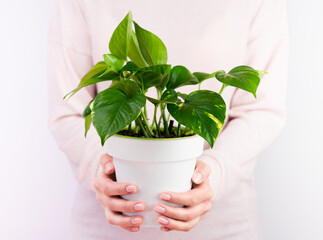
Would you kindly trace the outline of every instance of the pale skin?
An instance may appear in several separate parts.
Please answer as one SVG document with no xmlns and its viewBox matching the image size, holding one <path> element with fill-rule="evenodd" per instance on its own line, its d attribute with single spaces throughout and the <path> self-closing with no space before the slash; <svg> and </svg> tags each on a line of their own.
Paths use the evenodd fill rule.
<svg viewBox="0 0 323 240">
<path fill-rule="evenodd" d="M 161 224 L 160 230 L 165 232 L 173 230 L 188 232 L 192 229 L 203 219 L 205 215 L 212 207 L 211 200 L 213 196 L 212 190 L 209 184 L 208 178 L 210 173 L 210 167 L 202 161 L 197 160 L 196 167 L 192 178 L 193 186 L 192 190 L 183 193 L 169 192 L 165 192 L 160 195 L 161 199 L 167 202 L 183 205 L 186 207 L 173 207 L 166 204 L 157 204 L 153 210 L 160 214 L 156 221 Z M 107 220 L 110 224 L 118 226 L 127 231 L 132 232 L 138 232 L 143 221 L 142 217 L 138 215 L 134 216 L 127 216 L 120 214 L 123 212 L 139 213 L 145 211 L 146 207 L 144 202 L 138 201 L 131 201 L 123 199 L 119 196 L 136 193 L 138 187 L 132 183 L 121 183 L 115 181 L 113 158 L 107 154 L 101 155 L 100 164 L 102 165 L 103 171 L 95 177 L 94 184 L 97 198 L 103 206 Z"/>
</svg>

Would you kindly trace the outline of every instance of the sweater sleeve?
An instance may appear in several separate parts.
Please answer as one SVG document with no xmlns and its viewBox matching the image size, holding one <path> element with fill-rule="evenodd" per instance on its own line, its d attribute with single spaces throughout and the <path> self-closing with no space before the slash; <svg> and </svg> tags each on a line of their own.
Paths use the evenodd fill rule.
<svg viewBox="0 0 323 240">
<path fill-rule="evenodd" d="M 85 73 L 93 66 L 91 44 L 91 40 L 89 36 L 81 1 L 75 0 L 56 0 L 54 10 L 51 20 L 50 30 L 48 36 L 48 72 L 49 104 L 49 127 L 60 148 L 66 155 L 70 162 L 76 177 L 81 184 L 89 190 L 93 190 L 92 182 L 98 170 L 100 156 L 104 151 L 100 144 L 100 141 L 93 127 L 89 130 L 87 137 L 84 136 L 84 119 L 80 114 L 91 100 L 95 97 L 96 91 L 95 85 L 90 86 L 81 90 L 71 98 L 63 100 L 63 96 L 76 87 Z"/>
<path fill-rule="evenodd" d="M 206 148 L 200 159 L 210 165 L 212 172 L 210 178 L 210 182 L 214 192 L 214 200 L 218 199 L 233 192 L 241 182 L 253 179 L 253 171 L 256 164 L 256 159 L 275 139 L 281 131 L 284 125 L 286 117 L 285 101 L 288 65 L 289 37 L 286 8 L 286 2 L 283 0 L 263 0 L 261 1 L 252 1 L 253 15 L 250 21 L 250 27 L 246 58 L 244 64 L 249 65 L 259 70 L 264 70 L 269 73 L 262 77 L 259 86 L 256 100 L 250 93 L 236 89 L 231 100 L 230 108 L 228 112 L 228 122 L 219 135 L 213 148 Z"/>
</svg>

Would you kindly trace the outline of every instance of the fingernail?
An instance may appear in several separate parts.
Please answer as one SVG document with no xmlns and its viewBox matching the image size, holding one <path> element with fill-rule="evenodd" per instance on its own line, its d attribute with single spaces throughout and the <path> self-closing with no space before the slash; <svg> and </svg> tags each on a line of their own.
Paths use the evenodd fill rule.
<svg viewBox="0 0 323 240">
<path fill-rule="evenodd" d="M 143 204 L 139 203 L 137 204 L 136 204 L 133 206 L 134 210 L 138 211 L 143 210 L 145 209 L 143 208 L 145 208 Z"/>
<path fill-rule="evenodd" d="M 136 227 L 132 227 L 129 229 L 133 232 L 135 232 L 139 231 L 140 228 L 137 226 Z"/>
<path fill-rule="evenodd" d="M 132 224 L 139 224 L 141 221 L 141 219 L 136 217 L 137 218 L 132 218 L 131 221 Z"/>
<path fill-rule="evenodd" d="M 154 210 L 159 213 L 163 213 L 162 214 L 166 212 L 166 209 L 165 208 L 160 206 L 156 206 Z"/>
<path fill-rule="evenodd" d="M 135 187 L 133 185 L 130 185 L 126 186 L 126 191 L 129 193 L 133 193 L 135 191 Z"/>
<path fill-rule="evenodd" d="M 167 219 L 163 217 L 160 217 L 158 220 L 159 223 L 165 225 L 167 225 L 169 223 Z"/>
<path fill-rule="evenodd" d="M 162 227 L 159 229 L 164 232 L 168 232 L 168 228 Z"/>
<path fill-rule="evenodd" d="M 193 177 L 193 181 L 198 184 L 200 183 L 202 179 L 202 175 L 198 172 L 196 172 Z"/>
<path fill-rule="evenodd" d="M 160 197 L 162 200 L 166 200 L 167 201 L 171 199 L 171 196 L 168 194 L 161 194 Z"/>
<path fill-rule="evenodd" d="M 108 172 L 113 168 L 112 163 L 108 162 L 105 166 L 105 172 Z"/>
</svg>

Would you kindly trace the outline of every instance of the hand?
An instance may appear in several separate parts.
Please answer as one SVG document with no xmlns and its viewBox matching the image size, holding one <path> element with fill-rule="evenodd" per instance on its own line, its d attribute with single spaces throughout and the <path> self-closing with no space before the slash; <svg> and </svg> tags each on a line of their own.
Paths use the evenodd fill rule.
<svg viewBox="0 0 323 240">
<path fill-rule="evenodd" d="M 213 195 L 212 190 L 209 184 L 208 178 L 210 173 L 210 167 L 203 162 L 198 160 L 196 166 L 192 179 L 193 183 L 193 189 L 188 192 L 181 193 L 169 192 L 165 192 L 160 195 L 161 199 L 168 202 L 177 204 L 184 205 L 184 207 L 175 207 L 164 204 L 159 204 L 155 206 L 154 211 L 162 215 L 158 217 L 158 222 L 164 226 L 160 228 L 163 231 L 177 230 L 180 231 L 189 231 L 199 223 L 199 221 L 203 219 L 205 215 L 212 207 L 211 202 Z"/>
<path fill-rule="evenodd" d="M 135 184 L 129 183 L 124 183 L 116 182 L 115 178 L 113 160 L 111 156 L 107 154 L 101 156 L 100 162 L 102 166 L 103 170 L 95 179 L 93 183 L 96 191 L 96 195 L 97 199 L 101 202 L 104 208 L 106 217 L 110 224 L 119 226 L 124 229 L 130 232 L 138 232 L 143 221 L 142 216 L 126 216 L 122 215 L 122 212 L 132 213 L 136 212 L 140 212 L 145 211 L 146 207 L 144 203 L 139 201 L 129 201 L 121 198 L 120 195 L 132 194 L 136 192 L 137 188 Z"/>
</svg>

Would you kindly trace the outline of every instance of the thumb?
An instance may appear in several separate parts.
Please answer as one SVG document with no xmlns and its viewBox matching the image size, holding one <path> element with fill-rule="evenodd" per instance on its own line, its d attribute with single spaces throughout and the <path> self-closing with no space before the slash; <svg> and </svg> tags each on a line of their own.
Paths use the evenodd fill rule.
<svg viewBox="0 0 323 240">
<path fill-rule="evenodd" d="M 200 184 L 206 180 L 209 176 L 211 171 L 209 165 L 199 160 L 197 160 L 196 165 L 196 167 L 193 175 L 192 180 L 195 184 Z"/>
<path fill-rule="evenodd" d="M 109 175 L 113 173 L 114 171 L 114 167 L 113 160 L 112 156 L 111 156 L 107 154 L 103 154 L 100 159 L 100 163 L 103 169 L 104 173 L 109 174 Z"/>
</svg>

